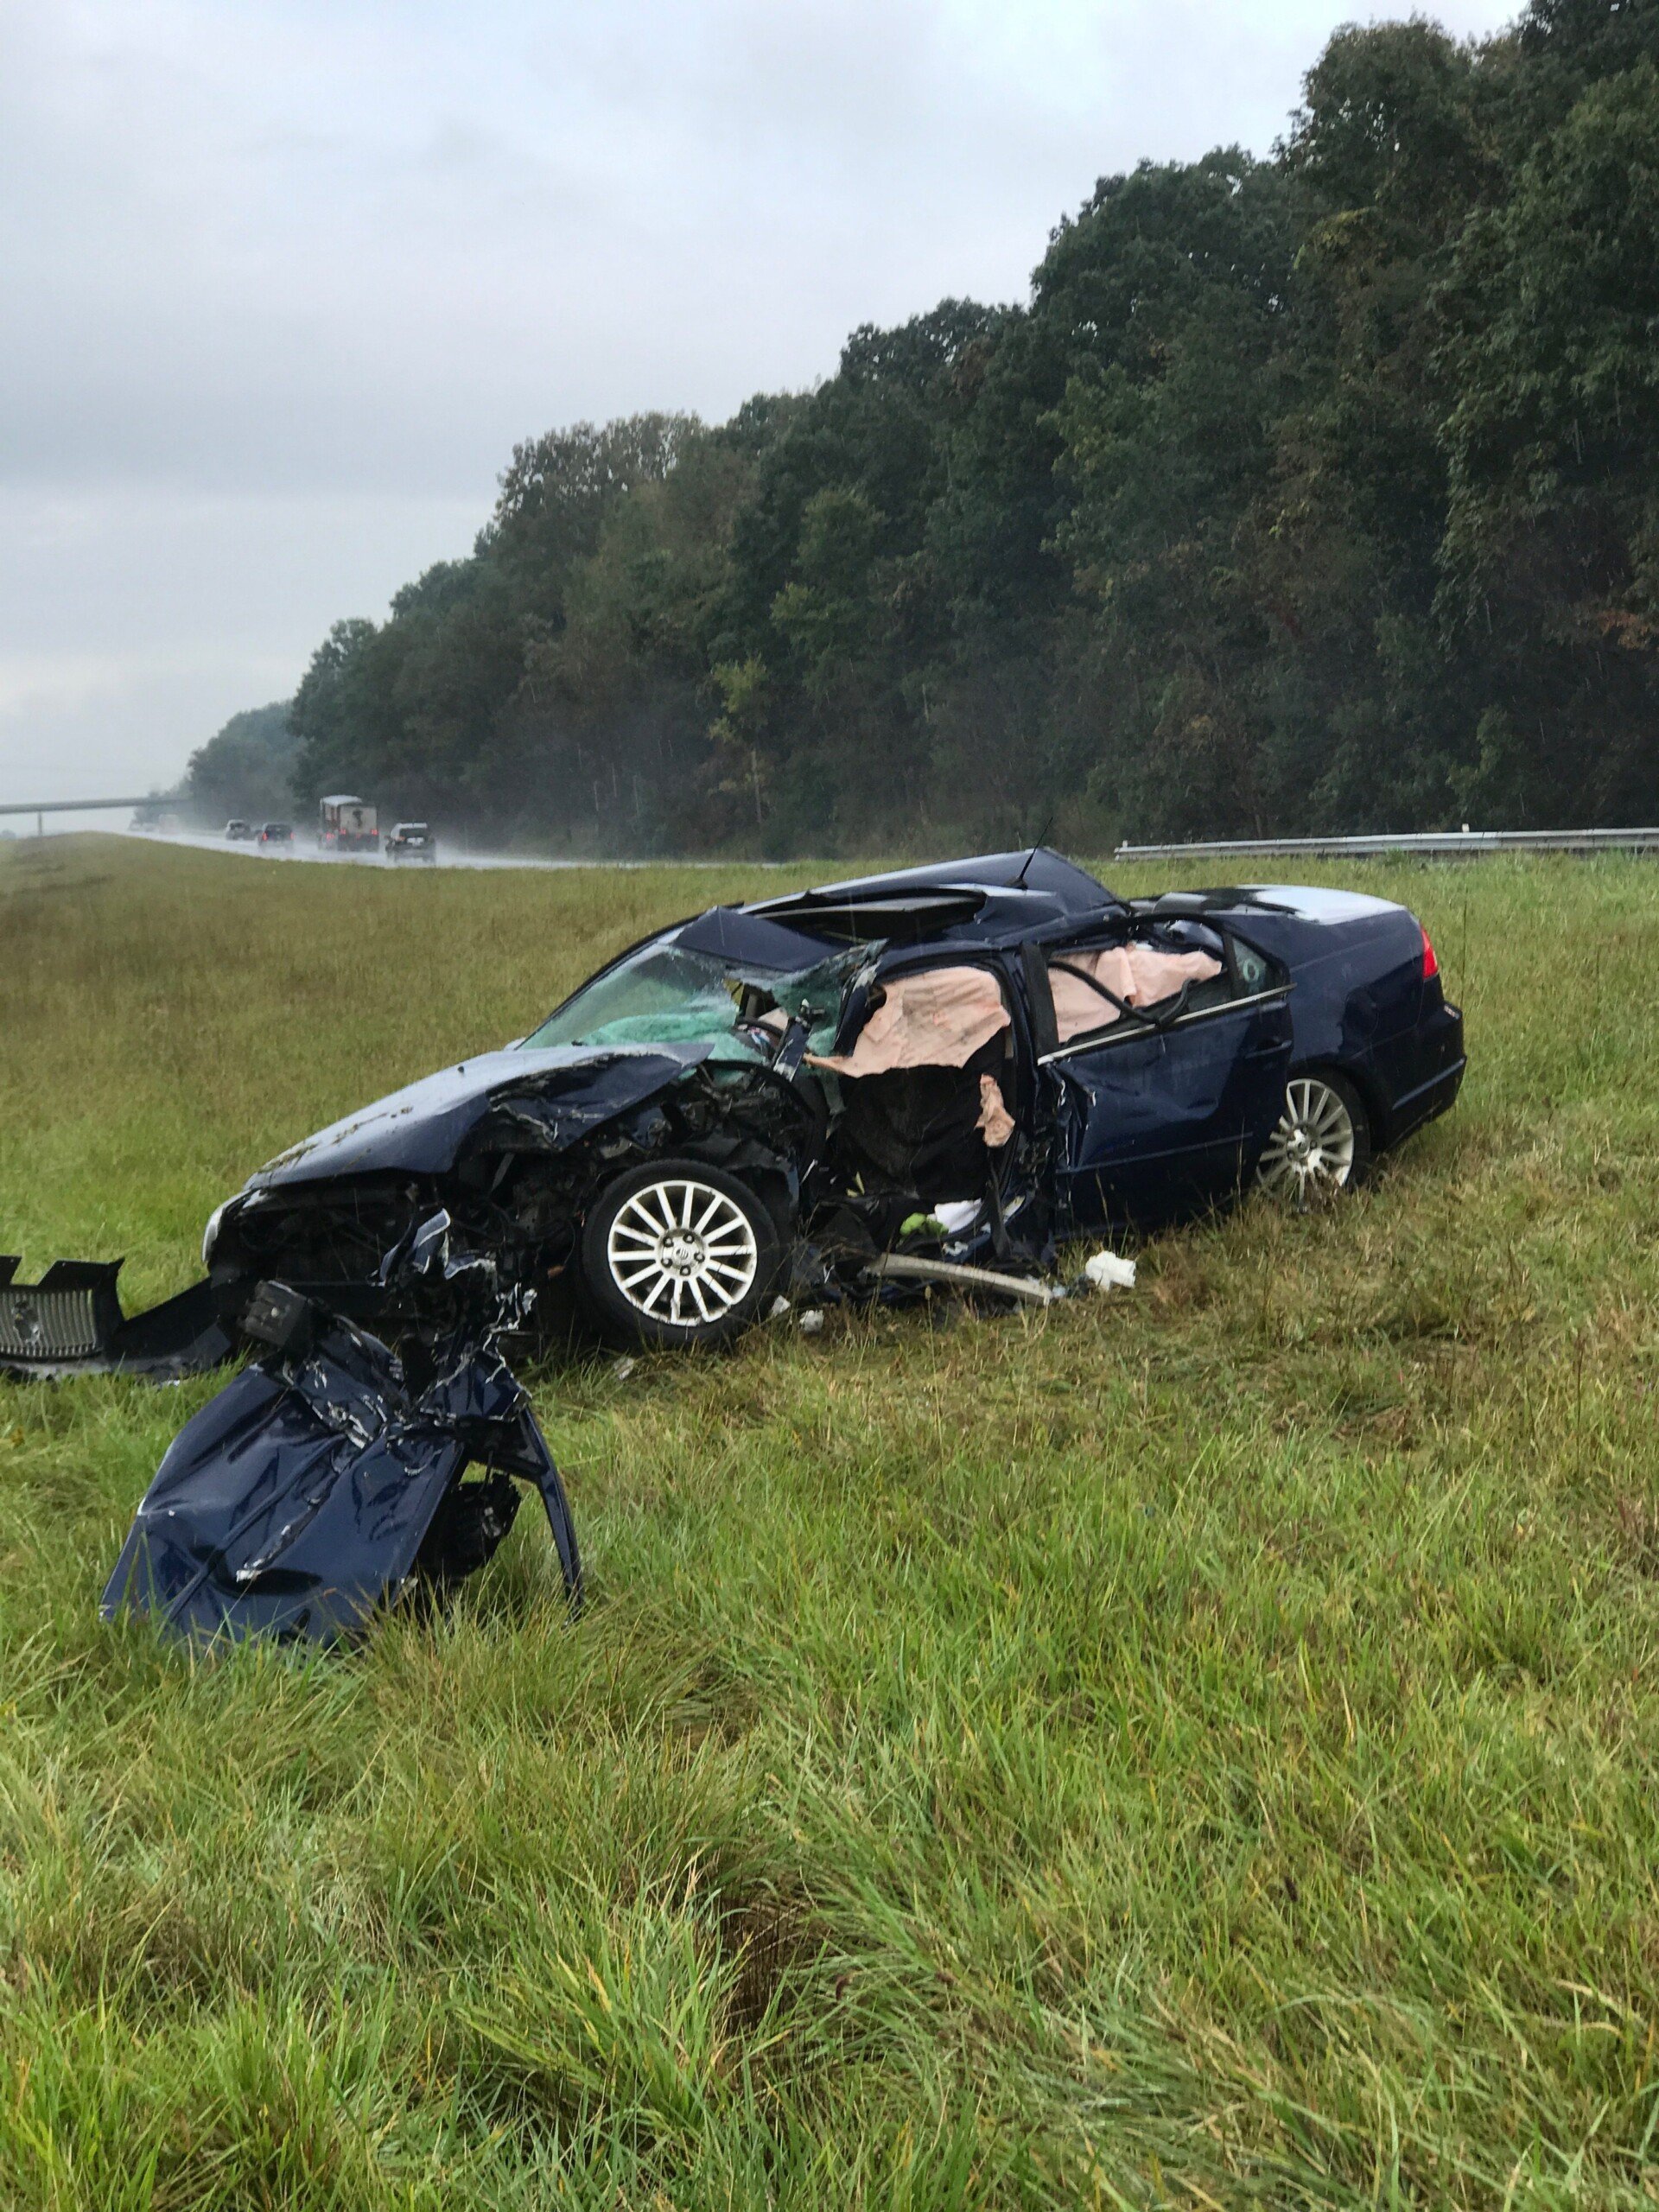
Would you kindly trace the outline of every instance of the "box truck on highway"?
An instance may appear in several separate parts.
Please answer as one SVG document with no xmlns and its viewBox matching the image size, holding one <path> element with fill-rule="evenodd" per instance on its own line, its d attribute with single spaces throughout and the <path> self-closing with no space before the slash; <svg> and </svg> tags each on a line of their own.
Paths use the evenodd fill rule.
<svg viewBox="0 0 1659 2212">
<path fill-rule="evenodd" d="M 354 795 L 339 794 L 321 798 L 319 810 L 318 842 L 320 849 L 346 852 L 374 852 L 379 849 L 377 809 Z"/>
</svg>

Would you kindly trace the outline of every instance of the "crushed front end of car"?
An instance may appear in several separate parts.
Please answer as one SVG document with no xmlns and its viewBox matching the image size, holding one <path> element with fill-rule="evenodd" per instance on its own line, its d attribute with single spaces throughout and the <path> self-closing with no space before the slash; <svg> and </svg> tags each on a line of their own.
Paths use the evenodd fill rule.
<svg viewBox="0 0 1659 2212">
<path fill-rule="evenodd" d="M 441 1207 L 450 1217 L 454 1249 L 487 1258 L 502 1284 L 522 1298 L 525 1329 L 554 1338 L 595 1322 L 582 1268 L 582 1239 L 604 1193 L 654 1162 L 690 1161 L 714 1178 L 739 1177 L 772 1224 L 781 1255 L 798 1214 L 803 1168 L 820 1140 L 816 1103 L 761 1058 L 729 1062 L 686 1046 L 582 1055 L 505 1052 L 469 1065 L 467 1106 L 430 1092 L 416 1112 L 382 1116 L 372 1134 L 360 1116 L 343 1144 L 327 1134 L 263 1171 L 215 1216 L 204 1251 L 215 1299 L 232 1313 L 257 1281 L 275 1275 L 359 1325 L 393 1338 L 404 1325 L 405 1290 L 383 1274 L 383 1257 L 427 1214 Z M 742 1319 L 772 1286 L 756 1276 Z"/>
</svg>

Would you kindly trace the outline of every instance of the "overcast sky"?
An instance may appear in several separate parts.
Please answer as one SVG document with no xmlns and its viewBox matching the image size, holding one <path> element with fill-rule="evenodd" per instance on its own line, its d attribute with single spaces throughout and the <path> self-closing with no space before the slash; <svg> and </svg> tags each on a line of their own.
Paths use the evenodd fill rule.
<svg viewBox="0 0 1659 2212">
<path fill-rule="evenodd" d="M 0 801 L 141 791 L 168 782 L 232 710 L 289 694 L 331 620 L 381 613 L 397 585 L 470 545 L 512 443 L 558 423 L 658 406 L 722 417 L 753 391 L 804 386 L 830 371 L 851 327 L 902 320 L 949 294 L 1022 298 L 1051 226 L 1108 171 L 1232 142 L 1268 149 L 1324 38 L 1349 11 L 1325 0 L 0 0 Z M 1514 0 L 1450 0 L 1431 11 L 1459 34 L 1491 31 L 1516 13 Z"/>
</svg>

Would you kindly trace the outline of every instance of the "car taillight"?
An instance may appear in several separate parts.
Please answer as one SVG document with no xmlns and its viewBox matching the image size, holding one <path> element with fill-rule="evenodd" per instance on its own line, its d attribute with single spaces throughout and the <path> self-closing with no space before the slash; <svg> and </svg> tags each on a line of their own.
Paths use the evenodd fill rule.
<svg viewBox="0 0 1659 2212">
<path fill-rule="evenodd" d="M 1426 929 L 1421 931 L 1422 940 L 1422 975 L 1425 981 L 1435 977 L 1440 973 L 1440 963 L 1431 940 Z"/>
</svg>

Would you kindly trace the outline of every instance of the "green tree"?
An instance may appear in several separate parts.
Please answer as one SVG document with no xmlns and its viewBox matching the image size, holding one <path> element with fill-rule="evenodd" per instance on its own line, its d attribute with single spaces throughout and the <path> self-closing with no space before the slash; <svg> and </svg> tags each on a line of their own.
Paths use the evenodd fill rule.
<svg viewBox="0 0 1659 2212">
<path fill-rule="evenodd" d="M 289 725 L 289 702 L 281 702 L 233 715 L 213 738 L 191 755 L 179 795 L 191 817 L 203 827 L 218 828 L 232 817 L 260 821 L 282 816 L 289 809 L 296 741 Z"/>
<path fill-rule="evenodd" d="M 1264 161 L 1230 149 L 1109 177 L 1052 233 L 1025 302 L 991 308 L 963 300 L 849 337 L 833 375 L 808 393 L 755 396 L 722 426 L 666 414 L 563 427 L 516 448 L 474 550 L 398 593 L 385 623 L 339 625 L 318 651 L 292 708 L 300 789 L 352 784 L 387 803 L 575 849 L 668 851 L 756 842 L 770 852 L 1057 834 L 1427 827 L 1450 819 L 1650 815 L 1659 802 L 1655 740 L 1656 510 L 1656 71 L 1659 0 L 1533 0 L 1510 32 L 1462 42 L 1422 18 L 1340 29 L 1315 60 L 1283 143 Z"/>
<path fill-rule="evenodd" d="M 1613 816 L 1650 810 L 1659 772 L 1659 73 L 1649 60 L 1592 86 L 1522 165 L 1504 202 L 1472 219 L 1461 242 L 1446 308 L 1453 327 L 1445 353 L 1454 396 L 1442 428 L 1452 476 L 1441 602 L 1454 639 L 1508 666 L 1497 703 L 1560 755 L 1554 776 L 1526 779 L 1535 810 L 1546 810 L 1566 791 Z"/>
</svg>

